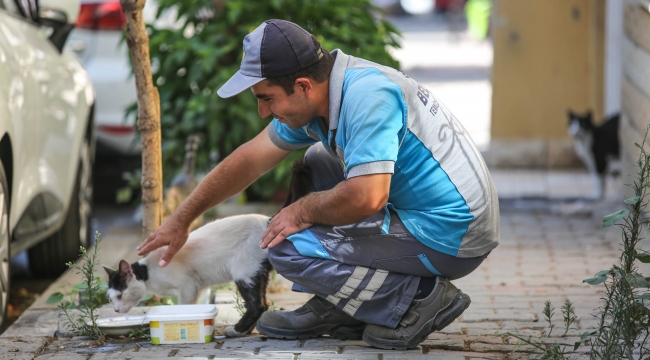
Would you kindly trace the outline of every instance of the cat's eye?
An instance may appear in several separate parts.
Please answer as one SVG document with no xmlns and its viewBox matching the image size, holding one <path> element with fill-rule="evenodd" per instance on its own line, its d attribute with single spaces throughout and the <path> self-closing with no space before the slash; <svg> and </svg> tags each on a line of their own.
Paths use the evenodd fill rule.
<svg viewBox="0 0 650 360">
<path fill-rule="evenodd" d="M 117 295 L 117 299 L 120 300 L 122 299 L 122 295 Z"/>
</svg>

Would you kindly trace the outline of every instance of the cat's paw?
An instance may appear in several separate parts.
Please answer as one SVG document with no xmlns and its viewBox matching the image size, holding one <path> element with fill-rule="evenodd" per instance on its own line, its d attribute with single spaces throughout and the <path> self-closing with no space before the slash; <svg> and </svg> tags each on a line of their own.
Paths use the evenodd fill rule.
<svg viewBox="0 0 650 360">
<path fill-rule="evenodd" d="M 235 326 L 230 326 L 226 328 L 224 332 L 227 337 L 241 337 L 246 335 L 245 333 L 241 333 L 236 331 L 234 327 Z"/>
</svg>

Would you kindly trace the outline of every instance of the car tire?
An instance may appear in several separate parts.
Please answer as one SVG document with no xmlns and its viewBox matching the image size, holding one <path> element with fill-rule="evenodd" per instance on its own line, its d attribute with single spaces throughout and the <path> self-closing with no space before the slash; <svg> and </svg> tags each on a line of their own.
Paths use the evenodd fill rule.
<svg viewBox="0 0 650 360">
<path fill-rule="evenodd" d="M 0 312 L 0 329 L 4 329 L 8 300 L 9 302 L 10 278 L 9 255 L 10 238 L 9 221 L 9 190 L 6 176 L 1 160 L 0 163 Z"/>
<path fill-rule="evenodd" d="M 69 268 L 66 263 L 76 260 L 79 256 L 80 245 L 86 248 L 92 243 L 91 232 L 92 204 L 93 185 L 92 180 L 92 165 L 94 157 L 94 140 L 89 131 L 81 146 L 79 164 L 76 180 L 67 214 L 62 227 L 53 235 L 31 248 L 28 252 L 31 272 L 33 276 L 41 278 L 50 278 L 57 277 Z"/>
</svg>

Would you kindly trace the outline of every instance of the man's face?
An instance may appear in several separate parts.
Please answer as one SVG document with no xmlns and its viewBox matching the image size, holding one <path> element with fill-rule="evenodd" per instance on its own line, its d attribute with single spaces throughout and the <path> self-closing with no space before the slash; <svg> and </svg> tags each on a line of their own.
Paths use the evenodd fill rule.
<svg viewBox="0 0 650 360">
<path fill-rule="evenodd" d="M 276 118 L 281 122 L 287 124 L 291 129 L 295 130 L 308 124 L 310 120 L 315 117 L 315 112 L 306 92 L 304 91 L 303 87 L 297 84 L 294 87 L 294 93 L 288 96 L 282 87 L 273 85 L 268 86 L 268 80 L 265 80 L 251 87 L 252 92 L 258 99 L 258 110 L 261 117 L 266 117 L 270 115 Z"/>
</svg>

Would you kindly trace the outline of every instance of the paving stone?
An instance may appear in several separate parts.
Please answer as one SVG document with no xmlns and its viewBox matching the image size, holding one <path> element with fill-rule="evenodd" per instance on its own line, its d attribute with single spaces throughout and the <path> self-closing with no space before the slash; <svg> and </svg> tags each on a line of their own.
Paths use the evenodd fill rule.
<svg viewBox="0 0 650 360">
<path fill-rule="evenodd" d="M 586 285 L 581 281 L 618 262 L 617 255 L 620 232 L 600 231 L 598 222 L 555 215 L 502 212 L 502 241 L 476 272 L 453 282 L 472 298 L 472 304 L 461 317 L 441 331 L 431 334 L 419 348 L 402 351 L 388 351 L 371 347 L 362 341 L 348 341 L 326 338 L 285 341 L 264 338 L 258 335 L 235 339 L 223 339 L 218 343 L 183 345 L 152 345 L 147 342 L 112 342 L 101 348 L 83 348 L 79 345 L 88 341 L 78 338 L 57 340 L 44 349 L 38 359 L 84 359 L 92 353 L 92 359 L 156 359 L 170 357 L 199 359 L 228 358 L 311 359 L 506 359 L 526 358 L 524 353 L 511 353 L 518 346 L 515 337 L 494 336 L 498 334 L 517 331 L 521 336 L 531 336 L 539 341 L 556 341 L 570 345 L 585 331 L 595 329 L 599 321 L 591 316 L 601 303 L 600 296 L 603 287 Z M 0 359 L 32 359 L 48 335 L 54 334 L 55 312 L 41 303 L 29 309 L 17 323 L 0 337 Z M 293 309 L 303 304 L 310 296 L 285 290 L 269 295 L 278 307 Z M 234 309 L 231 290 L 218 293 L 221 323 L 234 323 L 239 316 Z M 565 332 L 560 308 L 568 298 L 574 303 L 577 320 L 565 337 L 559 336 Z M 541 313 L 547 299 L 555 306 L 553 337 L 547 338 L 548 326 Z M 581 353 L 571 355 L 575 359 L 587 358 Z M 20 351 L 10 354 L 13 345 Z M 71 278 L 63 276 L 64 282 L 71 282 Z"/>
<path fill-rule="evenodd" d="M 58 319 L 57 313 L 52 310 L 35 310 L 29 308 L 0 336 L 0 338 L 20 338 L 27 339 L 33 337 L 37 337 L 54 336 L 57 329 Z"/>
<path fill-rule="evenodd" d="M 28 340 L 21 336 L 22 337 L 6 337 L 0 338 L 0 359 L 7 360 L 25 360 L 32 359 L 42 352 L 43 349 L 46 349 L 53 340 L 51 337 L 30 337 Z"/>
</svg>

